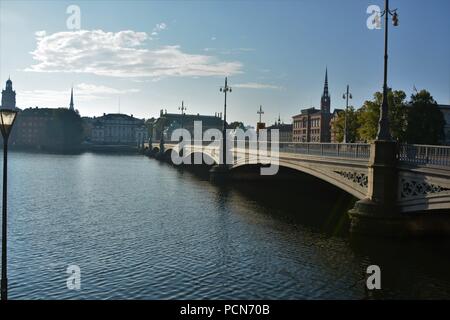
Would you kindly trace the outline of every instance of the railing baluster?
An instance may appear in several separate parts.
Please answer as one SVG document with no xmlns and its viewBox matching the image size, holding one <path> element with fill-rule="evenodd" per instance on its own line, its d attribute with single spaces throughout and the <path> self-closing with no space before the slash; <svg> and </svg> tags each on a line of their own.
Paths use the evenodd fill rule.
<svg viewBox="0 0 450 320">
<path fill-rule="evenodd" d="M 419 165 L 427 165 L 450 166 L 450 146 L 442 146 L 420 145 L 403 144 L 399 146 L 399 153 L 398 157 L 399 161 Z"/>
</svg>

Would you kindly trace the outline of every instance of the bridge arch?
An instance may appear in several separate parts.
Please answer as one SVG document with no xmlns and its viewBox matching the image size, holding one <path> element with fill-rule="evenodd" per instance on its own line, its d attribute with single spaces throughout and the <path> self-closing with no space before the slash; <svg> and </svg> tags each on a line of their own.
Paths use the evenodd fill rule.
<svg viewBox="0 0 450 320">
<path fill-rule="evenodd" d="M 367 192 L 364 188 L 355 186 L 355 184 L 343 178 L 332 170 L 328 170 L 320 167 L 321 166 L 314 166 L 314 168 L 306 163 L 304 164 L 301 162 L 291 162 L 280 159 L 279 162 L 279 167 L 283 167 L 304 173 L 319 179 L 332 185 L 350 194 L 359 200 L 366 198 Z M 239 161 L 231 167 L 231 170 L 248 166 L 259 164 L 256 159 L 248 158 Z"/>
<path fill-rule="evenodd" d="M 184 156 L 187 157 L 191 157 L 191 164 L 194 164 L 194 160 L 196 155 L 200 155 L 202 158 L 202 164 L 209 165 L 217 165 L 219 161 L 215 157 L 208 153 L 197 151 L 191 151 L 193 152 L 189 152 Z M 208 161 L 206 162 L 205 163 L 205 158 Z"/>
<path fill-rule="evenodd" d="M 213 153 L 209 152 L 205 152 L 197 150 L 190 150 L 182 157 L 191 157 L 191 164 L 194 164 L 194 159 L 195 155 L 199 155 L 199 153 L 202 157 L 202 164 L 211 165 L 215 165 L 219 163 L 219 155 L 214 152 Z M 166 149 L 165 150 L 164 154 L 164 158 L 170 160 L 171 158 L 172 151 L 178 152 L 178 148 L 176 146 L 175 148 L 171 146 Z M 203 159 L 207 159 L 208 162 L 204 162 Z"/>
</svg>

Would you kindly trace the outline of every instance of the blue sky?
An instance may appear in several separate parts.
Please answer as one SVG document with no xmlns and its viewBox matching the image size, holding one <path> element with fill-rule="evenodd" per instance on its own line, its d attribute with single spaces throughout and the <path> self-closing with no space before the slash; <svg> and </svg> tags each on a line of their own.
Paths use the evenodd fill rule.
<svg viewBox="0 0 450 320">
<path fill-rule="evenodd" d="M 10 74 L 17 93 L 17 106 L 68 107 L 70 87 L 74 85 L 75 105 L 81 114 L 90 116 L 113 112 L 121 112 L 147 118 L 158 115 L 161 108 L 176 113 L 183 99 L 188 107 L 187 113 L 213 114 L 223 110 L 223 95 L 218 92 L 226 74 L 234 91 L 229 96 L 228 119 L 255 125 L 259 104 L 263 105 L 265 122 L 272 123 L 280 114 L 283 121 L 288 122 L 304 107 L 319 106 L 326 65 L 328 69 L 332 108 L 343 108 L 342 94 L 349 83 L 354 98 L 352 104 L 358 107 L 382 86 L 383 68 L 383 30 L 368 30 L 366 23 L 368 18 L 367 7 L 373 4 L 383 7 L 383 0 L 230 1 L 12 1 L 0 0 L 0 78 L 2 87 Z M 391 8 L 398 8 L 400 27 L 390 29 L 389 85 L 410 95 L 414 87 L 428 89 L 439 103 L 450 105 L 450 0 L 391 0 Z M 78 5 L 81 11 L 81 30 L 69 30 L 65 24 L 69 16 L 65 11 L 69 5 Z"/>
</svg>

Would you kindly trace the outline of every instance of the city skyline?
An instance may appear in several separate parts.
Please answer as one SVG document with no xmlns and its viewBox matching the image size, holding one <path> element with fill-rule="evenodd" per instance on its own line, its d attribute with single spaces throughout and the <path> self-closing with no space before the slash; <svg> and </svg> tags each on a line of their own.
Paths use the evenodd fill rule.
<svg viewBox="0 0 450 320">
<path fill-rule="evenodd" d="M 369 30 L 365 24 L 369 16 L 365 11 L 370 4 L 382 5 L 382 1 L 345 1 L 338 4 L 328 1 L 262 2 L 227 3 L 225 10 L 222 2 L 182 3 L 130 2 L 26 2 L 1 1 L 0 10 L 0 76 L 3 82 L 11 75 L 17 94 L 17 106 L 21 108 L 34 107 L 69 107 L 71 86 L 74 88 L 75 107 L 83 117 L 119 112 L 130 114 L 143 118 L 157 117 L 161 108 L 176 113 L 183 99 L 190 107 L 187 113 L 214 114 L 222 111 L 223 102 L 218 90 L 227 74 L 233 91 L 229 98 L 228 119 L 255 125 L 258 117 L 257 111 L 261 103 L 265 112 L 263 121 L 271 125 L 280 114 L 283 121 L 289 123 L 302 108 L 319 107 L 325 69 L 328 68 L 331 103 L 331 110 L 343 107 L 345 101 L 341 97 L 348 82 L 352 89 L 354 106 L 359 107 L 377 91 L 381 91 L 383 30 Z M 389 86 L 412 94 L 414 87 L 427 89 L 440 104 L 450 104 L 450 64 L 448 60 L 450 45 L 443 40 L 449 23 L 444 14 L 450 5 L 444 1 L 434 1 L 430 7 L 422 8 L 421 1 L 398 1 L 391 3 L 400 9 L 400 26 L 390 33 Z M 67 30 L 67 6 L 77 4 L 82 12 L 80 30 Z M 198 12 L 204 5 L 209 10 L 207 18 Z M 427 38 L 426 46 L 418 47 L 418 40 Z M 100 15 L 103 11 L 108 11 L 108 17 Z M 339 23 L 332 23 L 339 16 Z"/>
</svg>

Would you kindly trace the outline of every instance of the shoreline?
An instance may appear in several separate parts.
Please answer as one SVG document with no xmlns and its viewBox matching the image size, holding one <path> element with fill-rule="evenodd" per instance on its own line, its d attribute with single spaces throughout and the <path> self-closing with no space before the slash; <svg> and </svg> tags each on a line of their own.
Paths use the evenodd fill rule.
<svg viewBox="0 0 450 320">
<path fill-rule="evenodd" d="M 81 146 L 78 148 L 37 148 L 23 147 L 11 146 L 8 148 L 10 152 L 20 152 L 42 154 L 64 154 L 71 155 L 82 154 L 87 152 L 98 153 L 121 154 L 141 154 L 139 148 L 135 146 L 125 145 L 91 145 L 87 146 Z M 3 146 L 0 146 L 0 149 L 3 149 Z"/>
</svg>

